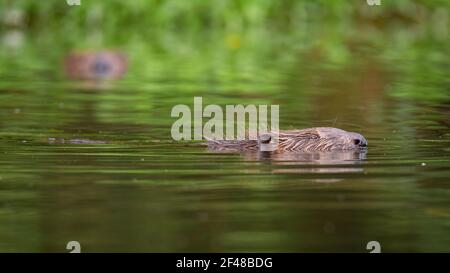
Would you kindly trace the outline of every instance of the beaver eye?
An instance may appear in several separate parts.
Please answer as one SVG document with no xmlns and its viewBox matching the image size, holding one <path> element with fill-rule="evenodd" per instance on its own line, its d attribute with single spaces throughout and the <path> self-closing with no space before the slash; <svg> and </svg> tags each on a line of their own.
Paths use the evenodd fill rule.
<svg viewBox="0 0 450 273">
<path fill-rule="evenodd" d="M 361 141 L 358 139 L 354 139 L 353 141 L 355 145 L 359 145 Z"/>
</svg>

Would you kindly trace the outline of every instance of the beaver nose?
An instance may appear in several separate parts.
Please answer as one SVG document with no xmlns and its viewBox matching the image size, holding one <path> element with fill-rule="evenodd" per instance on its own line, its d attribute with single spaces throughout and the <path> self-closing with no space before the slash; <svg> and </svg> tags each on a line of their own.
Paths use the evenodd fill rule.
<svg viewBox="0 0 450 273">
<path fill-rule="evenodd" d="M 353 141 L 356 146 L 365 147 L 367 147 L 367 141 L 363 138 L 355 138 Z"/>
</svg>

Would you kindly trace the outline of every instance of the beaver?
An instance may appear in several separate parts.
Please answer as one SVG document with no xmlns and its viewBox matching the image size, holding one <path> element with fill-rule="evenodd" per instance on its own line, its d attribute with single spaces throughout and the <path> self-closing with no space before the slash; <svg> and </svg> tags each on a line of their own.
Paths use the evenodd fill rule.
<svg viewBox="0 0 450 273">
<path fill-rule="evenodd" d="M 367 140 L 359 133 L 345 131 L 341 129 L 329 127 L 318 127 L 295 130 L 282 130 L 278 132 L 278 144 L 275 140 L 276 134 L 272 132 L 260 134 L 258 138 L 253 140 L 249 139 L 243 140 L 219 140 L 207 139 L 207 145 L 211 150 L 222 151 L 236 151 L 238 152 L 253 151 L 296 152 L 340 151 L 359 150 L 365 150 L 368 144 Z"/>
<path fill-rule="evenodd" d="M 126 55 L 120 51 L 110 50 L 104 50 L 102 51 L 89 51 L 71 52 L 66 56 L 64 61 L 65 71 L 68 76 L 73 79 L 88 80 L 96 80 L 117 79 L 122 77 L 126 72 L 128 63 Z"/>
</svg>

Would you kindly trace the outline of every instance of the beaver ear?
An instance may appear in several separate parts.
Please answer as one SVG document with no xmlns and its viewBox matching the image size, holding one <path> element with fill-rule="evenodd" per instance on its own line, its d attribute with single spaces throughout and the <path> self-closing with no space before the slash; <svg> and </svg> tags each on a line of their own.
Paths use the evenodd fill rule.
<svg viewBox="0 0 450 273">
<path fill-rule="evenodd" d="M 264 144 L 270 143 L 270 142 L 272 138 L 271 134 L 267 133 L 263 134 L 261 134 L 259 138 L 260 142 Z"/>
</svg>

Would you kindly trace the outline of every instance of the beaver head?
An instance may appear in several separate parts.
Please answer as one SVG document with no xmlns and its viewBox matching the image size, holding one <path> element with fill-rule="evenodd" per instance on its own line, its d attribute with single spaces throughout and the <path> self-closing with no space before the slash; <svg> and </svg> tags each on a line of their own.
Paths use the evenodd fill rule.
<svg viewBox="0 0 450 273">
<path fill-rule="evenodd" d="M 366 139 L 360 134 L 353 132 L 348 132 L 340 129 L 327 127 L 319 127 L 317 128 L 312 128 L 301 130 L 280 131 L 278 137 L 278 149 L 288 151 L 329 151 L 346 150 L 365 149 L 368 143 Z"/>
<path fill-rule="evenodd" d="M 121 77 L 126 73 L 128 61 L 126 55 L 119 51 L 109 50 L 105 50 L 101 51 L 88 51 L 72 52 L 67 55 L 64 63 L 66 73 L 70 78 L 84 80 L 96 80 L 117 79 Z"/>
</svg>

